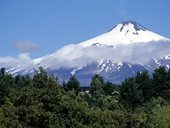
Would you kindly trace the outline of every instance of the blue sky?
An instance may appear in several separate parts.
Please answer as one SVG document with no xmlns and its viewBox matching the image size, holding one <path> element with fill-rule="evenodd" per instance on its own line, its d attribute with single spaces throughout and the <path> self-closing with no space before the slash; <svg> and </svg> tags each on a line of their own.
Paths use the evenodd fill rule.
<svg viewBox="0 0 170 128">
<path fill-rule="evenodd" d="M 155 32 L 168 38 L 170 38 L 170 0 L 0 0 L 0 57 L 9 56 L 16 57 L 20 54 L 24 52 L 30 53 L 30 57 L 34 58 L 46 55 L 51 53 L 65 45 L 73 43 L 78 43 L 101 34 L 107 31 L 119 22 L 132 20 L 137 22 Z"/>
</svg>

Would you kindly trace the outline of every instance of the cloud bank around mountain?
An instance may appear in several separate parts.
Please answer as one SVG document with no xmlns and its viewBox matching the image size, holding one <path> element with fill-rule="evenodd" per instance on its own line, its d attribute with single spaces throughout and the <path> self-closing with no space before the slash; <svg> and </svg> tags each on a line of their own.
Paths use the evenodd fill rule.
<svg viewBox="0 0 170 128">
<path fill-rule="evenodd" d="M 19 69 L 17 70 L 32 70 L 33 68 L 37 69 L 39 66 L 43 66 L 45 68 L 57 69 L 60 68 L 77 68 L 85 66 L 96 62 L 102 59 L 108 59 L 117 62 L 127 62 L 133 64 L 141 64 L 146 65 L 150 60 L 151 59 L 158 59 L 164 56 L 170 55 L 170 42 L 151 42 L 149 43 L 139 43 L 127 45 L 117 45 L 116 47 L 104 46 L 96 46 L 84 47 L 80 45 L 74 44 L 68 45 L 58 50 L 54 53 L 46 56 L 44 57 L 37 63 L 34 59 L 30 58 L 28 53 L 23 53 L 19 54 L 17 58 L 6 56 L 8 57 L 0 57 L 0 67 L 4 67 L 9 68 L 14 67 Z"/>
<path fill-rule="evenodd" d="M 4 67 L 8 69 L 9 68 L 14 68 L 18 70 L 32 70 L 33 68 L 37 68 L 37 64 L 36 66 L 33 60 L 34 59 L 31 59 L 28 53 L 22 53 L 17 56 L 19 57 L 12 57 L 8 56 L 4 57 L 0 56 L 0 68 Z"/>
<path fill-rule="evenodd" d="M 66 46 L 58 50 L 53 54 L 47 56 L 40 62 L 43 67 L 48 67 L 56 69 L 56 68 L 65 67 L 72 68 L 77 67 L 81 67 L 95 62 L 101 59 L 108 59 L 117 62 L 127 62 L 133 64 L 143 64 L 143 65 L 147 64 L 150 59 L 158 59 L 164 56 L 169 55 L 170 55 L 170 42 L 151 42 L 147 43 L 141 43 L 126 45 L 119 45 L 115 47 L 106 46 L 102 47 L 103 46 L 97 46 L 85 47 L 78 45 L 74 44 Z"/>
</svg>

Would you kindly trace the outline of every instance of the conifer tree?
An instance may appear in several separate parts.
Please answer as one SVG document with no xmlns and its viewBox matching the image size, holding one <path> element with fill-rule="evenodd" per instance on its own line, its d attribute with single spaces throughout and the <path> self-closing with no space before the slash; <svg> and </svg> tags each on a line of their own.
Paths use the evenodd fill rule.
<svg viewBox="0 0 170 128">
<path fill-rule="evenodd" d="M 121 91 L 120 89 L 121 102 L 127 107 L 131 108 L 133 110 L 139 105 L 143 102 L 142 91 L 143 90 L 140 90 L 138 85 L 135 82 L 134 78 L 129 78 L 125 80 L 122 84 Z"/>
<path fill-rule="evenodd" d="M 91 86 L 90 90 L 92 94 L 96 92 L 100 93 L 101 94 L 105 93 L 104 92 L 103 90 L 104 82 L 103 77 L 102 77 L 97 74 L 94 74 L 96 75 L 92 77 Z"/>
<path fill-rule="evenodd" d="M 80 84 L 78 80 L 75 75 L 71 75 L 69 81 L 68 81 L 66 86 L 68 87 L 65 87 L 69 90 L 75 90 L 78 94 Z"/>
</svg>

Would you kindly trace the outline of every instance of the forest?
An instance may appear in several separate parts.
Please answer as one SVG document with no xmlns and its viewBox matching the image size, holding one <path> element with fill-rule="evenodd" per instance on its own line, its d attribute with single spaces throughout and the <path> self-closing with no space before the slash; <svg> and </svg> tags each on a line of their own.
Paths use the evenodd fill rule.
<svg viewBox="0 0 170 128">
<path fill-rule="evenodd" d="M 69 80 L 59 83 L 57 77 L 52 74 L 48 74 L 41 66 L 33 77 L 26 75 L 21 75 L 13 76 L 5 71 L 5 67 L 0 69 L 0 128 L 170 128 L 170 69 L 168 70 L 164 67 L 160 67 L 154 70 L 153 74 L 150 74 L 146 71 L 138 72 L 135 77 L 128 78 L 118 85 L 105 80 L 97 74 L 92 77 L 89 92 L 81 91 L 79 82 L 75 75 L 71 75 Z"/>
</svg>

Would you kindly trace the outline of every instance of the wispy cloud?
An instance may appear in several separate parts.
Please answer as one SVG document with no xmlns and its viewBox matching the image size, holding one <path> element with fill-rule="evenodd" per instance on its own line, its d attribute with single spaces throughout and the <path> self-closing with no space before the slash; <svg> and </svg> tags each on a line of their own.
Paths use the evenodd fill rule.
<svg viewBox="0 0 170 128">
<path fill-rule="evenodd" d="M 40 46 L 36 43 L 29 41 L 19 41 L 15 43 L 15 49 L 20 52 L 22 53 L 26 53 L 39 50 Z"/>
</svg>

